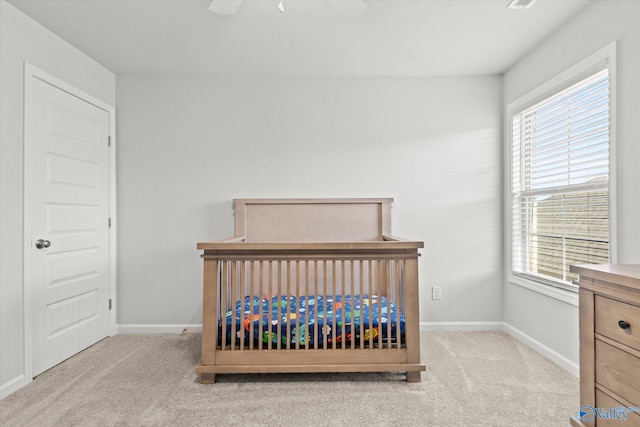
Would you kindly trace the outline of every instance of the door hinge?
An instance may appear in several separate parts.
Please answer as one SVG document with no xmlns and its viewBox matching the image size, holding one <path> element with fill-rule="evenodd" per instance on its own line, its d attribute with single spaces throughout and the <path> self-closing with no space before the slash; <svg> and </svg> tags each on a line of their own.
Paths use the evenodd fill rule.
<svg viewBox="0 0 640 427">
<path fill-rule="evenodd" d="M 112 226 L 112 222 L 110 216 L 108 219 L 108 228 L 111 228 Z"/>
<path fill-rule="evenodd" d="M 112 311 L 112 299 L 109 299 L 108 307 L 110 311 L 111 309 Z"/>
<path fill-rule="evenodd" d="M 111 136 L 108 136 L 108 147 L 111 147 Z"/>
</svg>

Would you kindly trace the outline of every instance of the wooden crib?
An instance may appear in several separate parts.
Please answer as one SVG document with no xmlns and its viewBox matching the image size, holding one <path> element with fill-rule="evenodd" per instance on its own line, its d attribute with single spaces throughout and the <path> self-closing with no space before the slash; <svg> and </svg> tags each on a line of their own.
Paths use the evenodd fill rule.
<svg viewBox="0 0 640 427">
<path fill-rule="evenodd" d="M 197 245 L 203 251 L 204 273 L 202 350 L 201 364 L 196 369 L 202 383 L 214 383 L 216 374 L 235 373 L 328 372 L 368 372 L 391 371 L 406 372 L 407 381 L 418 382 L 425 367 L 420 362 L 418 277 L 417 257 L 424 243 L 392 237 L 390 215 L 392 199 L 235 199 L 236 237 Z"/>
</svg>

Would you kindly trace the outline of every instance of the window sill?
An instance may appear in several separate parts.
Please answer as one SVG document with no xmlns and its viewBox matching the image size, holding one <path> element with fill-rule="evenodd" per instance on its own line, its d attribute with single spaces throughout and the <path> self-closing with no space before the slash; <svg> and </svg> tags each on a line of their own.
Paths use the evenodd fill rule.
<svg viewBox="0 0 640 427">
<path fill-rule="evenodd" d="M 514 284 L 544 295 L 566 303 L 575 306 L 579 306 L 579 296 L 577 292 L 570 291 L 539 283 L 533 281 L 510 275 L 509 280 L 510 284 Z"/>
</svg>

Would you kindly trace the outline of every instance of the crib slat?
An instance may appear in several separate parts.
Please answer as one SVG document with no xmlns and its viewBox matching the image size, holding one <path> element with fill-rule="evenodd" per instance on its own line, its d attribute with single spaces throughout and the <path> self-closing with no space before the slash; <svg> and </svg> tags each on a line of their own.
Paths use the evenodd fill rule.
<svg viewBox="0 0 640 427">
<path fill-rule="evenodd" d="M 382 283 L 380 283 L 383 279 L 383 261 L 377 261 L 377 265 L 376 284 L 377 310 L 377 314 L 378 334 L 377 338 L 378 344 L 378 349 L 383 349 L 382 332 L 382 326 L 381 305 Z"/>
<path fill-rule="evenodd" d="M 346 274 L 345 269 L 345 262 L 343 259 L 341 262 L 341 304 L 342 302 L 341 311 L 341 349 L 345 350 L 346 342 L 346 335 L 345 331 L 346 327 L 345 322 L 345 315 L 346 305 L 345 293 L 346 285 L 345 278 Z"/>
<path fill-rule="evenodd" d="M 240 339 L 240 351 L 244 350 L 245 343 L 244 324 L 246 315 L 245 314 L 245 287 L 245 261 L 240 261 L 239 264 L 239 280 L 237 288 L 238 296 L 238 301 L 240 301 L 240 324 L 239 329 L 237 333 Z"/>
<path fill-rule="evenodd" d="M 231 351 L 235 350 L 236 346 L 237 335 L 236 324 L 236 309 L 235 309 L 237 298 L 237 265 L 236 261 L 230 261 L 230 301 L 229 301 L 231 313 L 231 325 L 230 338 L 229 342 Z"/>
<path fill-rule="evenodd" d="M 402 270 L 402 260 L 395 260 L 395 279 L 394 284 L 395 288 L 394 297 L 394 301 L 396 308 L 396 325 L 395 329 L 396 341 L 396 347 L 399 351 L 402 347 L 402 343 L 401 332 L 400 325 L 401 327 L 400 317 L 401 311 L 399 303 L 400 299 L 401 274 Z"/>
<path fill-rule="evenodd" d="M 330 332 L 332 335 L 332 349 L 336 350 L 336 343 L 337 339 L 336 332 L 336 325 L 337 321 L 336 316 L 336 307 L 337 303 L 336 301 L 337 297 L 336 288 L 337 277 L 336 272 L 336 261 L 332 261 L 332 305 L 331 328 Z"/>
<path fill-rule="evenodd" d="M 362 300 L 365 294 L 364 291 L 364 260 L 359 260 L 359 292 L 360 300 L 359 298 L 360 303 L 359 310 L 360 328 L 359 332 L 360 340 L 360 348 L 364 350 L 364 320 L 362 316 Z"/>
<path fill-rule="evenodd" d="M 222 264 L 222 296 L 221 300 L 222 302 L 221 319 L 222 326 L 221 347 L 221 351 L 226 350 L 226 327 L 227 329 L 226 320 L 226 314 L 228 310 L 227 288 L 228 282 L 227 276 L 228 272 L 228 261 L 224 261 Z"/>
<path fill-rule="evenodd" d="M 318 279 L 319 281 L 318 274 L 318 261 L 314 261 L 314 349 L 318 350 L 318 312 L 319 308 L 317 304 L 318 302 Z"/>
<path fill-rule="evenodd" d="M 286 317 L 287 321 L 285 325 L 286 327 L 286 349 L 290 351 L 291 345 L 290 347 L 291 335 L 291 279 L 290 268 L 291 268 L 289 259 L 286 262 L 286 274 L 287 278 L 286 283 L 287 281 L 286 292 L 287 304 Z"/>
<path fill-rule="evenodd" d="M 368 266 L 369 268 L 368 284 L 369 286 L 368 299 L 369 301 L 368 310 L 369 316 L 368 314 L 369 344 L 369 348 L 373 350 L 373 322 L 372 320 L 373 316 L 373 312 L 371 303 L 373 295 L 373 260 L 369 260 Z"/>
<path fill-rule="evenodd" d="M 276 312 L 277 316 L 277 331 L 276 340 L 277 338 L 276 346 L 277 350 L 281 350 L 282 338 L 282 314 L 281 316 L 282 308 L 282 261 L 278 260 L 277 263 L 277 300 L 277 308 Z"/>
<path fill-rule="evenodd" d="M 249 324 L 249 349 L 250 351 L 254 349 L 254 324 L 255 310 L 254 306 L 255 300 L 254 301 L 255 293 L 255 261 L 249 261 L 249 291 L 250 305 Z"/>
<path fill-rule="evenodd" d="M 391 291 L 392 271 L 392 264 L 391 260 L 384 260 L 384 268 L 385 272 L 384 279 L 386 283 L 385 285 L 386 289 L 387 307 L 386 323 L 387 329 L 387 348 L 390 349 L 392 348 L 391 332 L 391 320 L 389 315 L 390 313 L 390 305 L 393 299 Z M 382 325 L 381 330 L 382 332 Z"/>
<path fill-rule="evenodd" d="M 327 334 L 325 333 L 327 329 L 327 270 L 327 263 L 326 259 L 323 263 L 323 320 L 323 326 L 322 330 L 323 338 L 323 349 L 326 350 L 327 348 Z"/>
<path fill-rule="evenodd" d="M 263 318 L 265 314 L 263 306 L 265 301 L 264 284 L 264 261 L 260 259 L 259 264 L 259 295 L 260 299 L 259 310 L 260 315 L 258 339 L 258 349 L 261 350 L 263 349 L 263 340 L 264 328 L 263 324 L 264 320 Z"/>
<path fill-rule="evenodd" d="M 294 302 L 295 302 L 296 326 L 296 336 L 295 349 L 298 350 L 300 349 L 300 337 L 302 336 L 300 332 L 300 314 L 299 310 L 300 304 L 300 261 L 295 261 L 295 286 L 296 292 Z"/>
<path fill-rule="evenodd" d="M 355 323 L 354 309 L 355 295 L 355 266 L 354 260 L 350 260 L 350 279 L 351 277 L 350 284 L 350 328 L 351 336 L 350 345 L 351 349 L 355 349 L 355 327 L 354 329 Z"/>
<path fill-rule="evenodd" d="M 267 337 L 268 345 L 268 350 L 272 350 L 272 336 L 273 314 L 273 293 L 272 289 L 273 281 L 273 261 L 270 260 L 268 266 L 268 284 L 269 300 L 268 304 L 269 308 L 269 321 Z"/>
<path fill-rule="evenodd" d="M 310 332 L 309 327 L 311 323 L 311 319 L 309 319 L 309 260 L 305 260 L 304 265 L 304 296 L 305 300 L 304 311 L 304 317 L 306 320 L 304 327 L 305 328 L 304 332 L 306 339 L 305 346 L 307 350 L 311 350 L 311 346 L 309 344 L 309 334 Z"/>
</svg>

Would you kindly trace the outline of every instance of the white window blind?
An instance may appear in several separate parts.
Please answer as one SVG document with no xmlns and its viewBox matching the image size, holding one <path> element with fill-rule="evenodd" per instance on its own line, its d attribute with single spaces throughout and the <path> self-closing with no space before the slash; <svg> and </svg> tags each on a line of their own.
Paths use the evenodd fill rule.
<svg viewBox="0 0 640 427">
<path fill-rule="evenodd" d="M 571 280 L 576 279 L 569 271 L 570 264 L 608 263 L 610 251 L 609 200 L 609 164 L 610 142 L 609 109 L 609 70 L 605 69 L 554 95 L 512 116 L 512 274 L 561 287 L 571 287 Z"/>
</svg>

